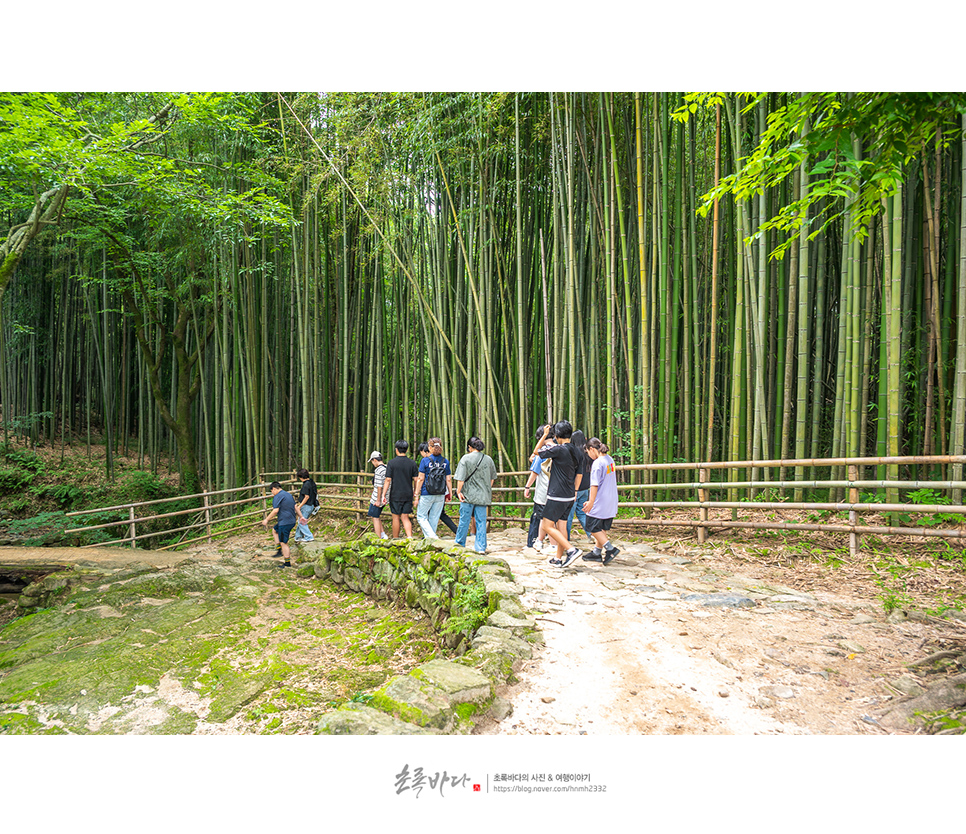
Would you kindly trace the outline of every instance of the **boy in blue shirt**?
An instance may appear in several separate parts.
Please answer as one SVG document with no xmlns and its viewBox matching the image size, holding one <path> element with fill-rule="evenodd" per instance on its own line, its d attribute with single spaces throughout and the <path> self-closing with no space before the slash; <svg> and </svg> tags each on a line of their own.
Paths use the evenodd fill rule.
<svg viewBox="0 0 966 834">
<path fill-rule="evenodd" d="M 290 534 L 297 522 L 294 496 L 287 492 L 277 480 L 270 484 L 270 490 L 273 497 L 272 503 L 273 508 L 261 524 L 267 528 L 269 521 L 277 515 L 277 521 L 273 528 L 273 536 L 278 548 L 272 558 L 283 558 L 283 567 L 290 567 L 290 548 L 288 542 Z"/>
</svg>

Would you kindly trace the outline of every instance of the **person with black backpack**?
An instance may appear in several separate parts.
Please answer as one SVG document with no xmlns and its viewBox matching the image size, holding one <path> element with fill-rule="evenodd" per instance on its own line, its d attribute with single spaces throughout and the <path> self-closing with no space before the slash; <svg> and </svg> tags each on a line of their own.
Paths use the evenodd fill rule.
<svg viewBox="0 0 966 834">
<path fill-rule="evenodd" d="M 442 454 L 441 439 L 433 437 L 428 441 L 430 454 L 420 462 L 415 489 L 416 494 L 415 501 L 417 520 L 425 538 L 439 538 L 436 531 L 445 502 L 446 495 L 452 492 L 452 474 L 449 462 Z"/>
</svg>

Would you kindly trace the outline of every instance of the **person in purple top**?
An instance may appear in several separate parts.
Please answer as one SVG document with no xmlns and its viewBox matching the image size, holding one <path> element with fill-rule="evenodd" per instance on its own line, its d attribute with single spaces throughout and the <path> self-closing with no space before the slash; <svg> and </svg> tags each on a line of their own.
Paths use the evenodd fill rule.
<svg viewBox="0 0 966 834">
<path fill-rule="evenodd" d="M 618 509 L 618 498 L 615 463 L 610 456 L 608 447 L 597 438 L 591 438 L 587 445 L 587 452 L 593 461 L 590 476 L 589 496 L 584 506 L 586 521 L 585 529 L 594 539 L 596 546 L 591 552 L 583 556 L 584 560 L 601 562 L 606 566 L 619 554 L 619 549 L 610 542 L 608 534 Z"/>
</svg>

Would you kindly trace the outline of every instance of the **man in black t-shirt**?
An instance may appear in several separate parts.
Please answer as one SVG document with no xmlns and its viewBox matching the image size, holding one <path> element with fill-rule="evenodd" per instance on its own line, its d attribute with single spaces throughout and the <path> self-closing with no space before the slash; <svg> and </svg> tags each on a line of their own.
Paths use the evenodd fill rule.
<svg viewBox="0 0 966 834">
<path fill-rule="evenodd" d="M 386 478 L 383 485 L 382 500 L 385 501 L 387 496 L 392 518 L 392 538 L 398 538 L 401 521 L 407 538 L 412 538 L 412 524 L 410 516 L 413 508 L 414 490 L 413 482 L 418 475 L 418 464 L 407 456 L 408 444 L 406 440 L 399 440 L 394 444 L 396 456 L 387 465 Z"/>
<path fill-rule="evenodd" d="M 303 482 L 296 507 L 297 519 L 297 528 L 294 542 L 310 542 L 315 540 L 308 526 L 308 520 L 319 508 L 317 493 L 317 486 L 305 468 L 297 469 L 296 476 Z"/>
<path fill-rule="evenodd" d="M 579 473 L 579 455 L 571 445 L 572 425 L 567 421 L 560 421 L 554 427 L 547 426 L 531 457 L 531 461 L 535 458 L 552 461 L 546 504 L 541 521 L 541 536 L 548 536 L 557 546 L 557 555 L 549 560 L 552 566 L 569 567 L 581 556 L 580 550 L 571 544 L 567 535 L 566 522 L 575 499 Z M 552 446 L 543 446 L 552 429 L 558 445 Z"/>
</svg>

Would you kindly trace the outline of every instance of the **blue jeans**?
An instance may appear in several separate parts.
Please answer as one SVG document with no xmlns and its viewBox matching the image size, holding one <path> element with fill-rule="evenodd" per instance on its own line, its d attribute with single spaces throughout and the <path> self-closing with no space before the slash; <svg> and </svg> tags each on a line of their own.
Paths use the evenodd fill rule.
<svg viewBox="0 0 966 834">
<path fill-rule="evenodd" d="M 445 502 L 445 495 L 424 494 L 419 496 L 419 503 L 417 509 L 417 521 L 423 533 L 424 537 L 433 539 L 439 538 L 436 531 Z"/>
<path fill-rule="evenodd" d="M 577 491 L 575 500 L 567 522 L 567 536 L 570 541 L 572 523 L 575 515 L 576 515 L 586 533 L 586 516 L 582 509 L 589 495 L 589 489 Z"/>
<path fill-rule="evenodd" d="M 459 525 L 456 534 L 456 544 L 465 547 L 471 517 L 475 519 L 476 526 L 475 541 L 475 551 L 482 553 L 486 548 L 486 530 L 487 506 L 471 504 L 463 501 L 460 505 Z"/>
<path fill-rule="evenodd" d="M 296 541 L 310 542 L 315 540 L 308 527 L 307 523 L 303 523 L 303 517 L 305 522 L 318 511 L 319 507 L 306 504 L 298 510 L 299 517 L 297 520 Z"/>
</svg>

